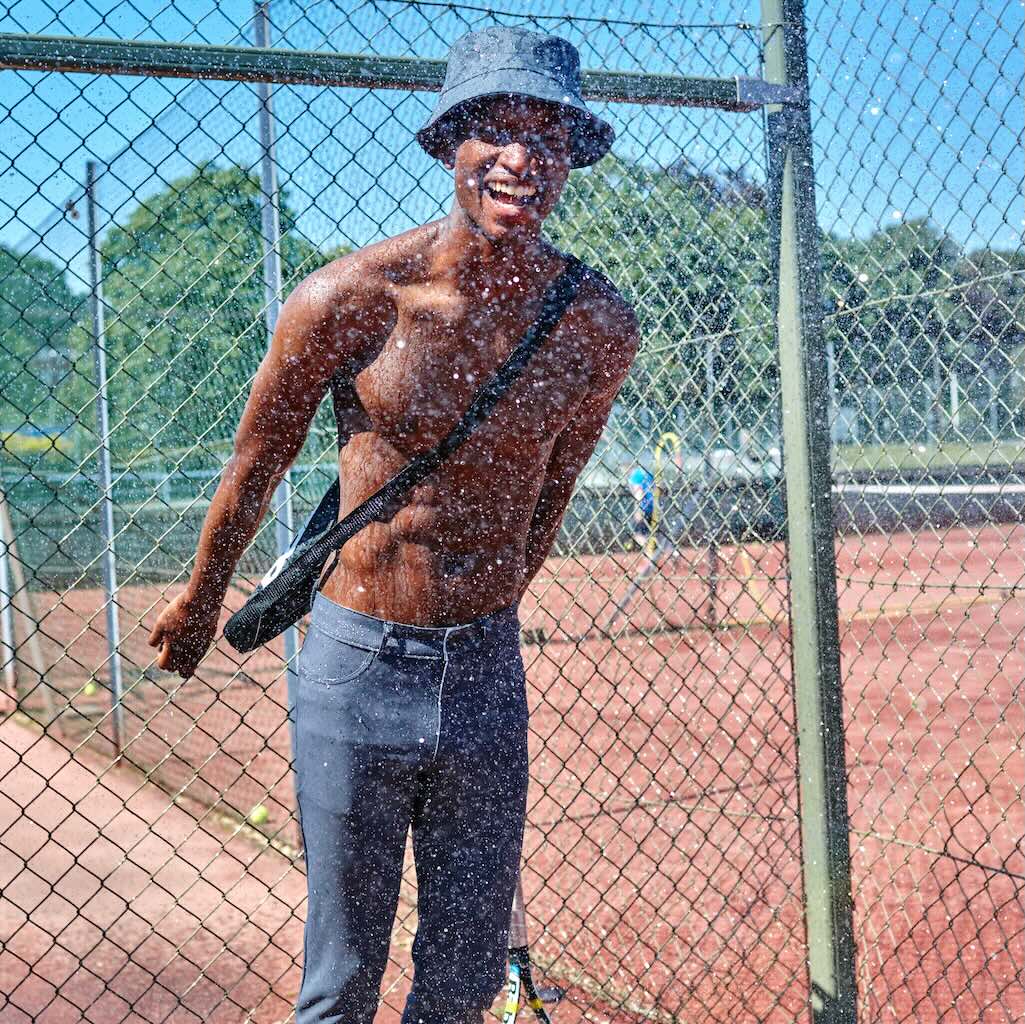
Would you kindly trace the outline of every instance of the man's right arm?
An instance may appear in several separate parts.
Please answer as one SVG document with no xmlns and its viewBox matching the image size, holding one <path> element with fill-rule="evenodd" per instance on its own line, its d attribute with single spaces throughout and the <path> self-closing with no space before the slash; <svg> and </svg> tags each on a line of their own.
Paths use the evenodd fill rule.
<svg viewBox="0 0 1025 1024">
<path fill-rule="evenodd" d="M 355 267 L 331 266 L 311 276 L 296 289 L 282 307 L 272 342 L 257 372 L 237 431 L 232 454 L 224 469 L 201 530 L 193 571 L 185 591 L 162 612 L 148 642 L 159 649 L 157 667 L 190 677 L 213 640 L 223 599 L 238 561 L 255 534 L 277 485 L 303 446 L 311 422 L 334 374 L 356 366 L 373 341 L 391 328 L 392 311 L 356 279 Z"/>
</svg>

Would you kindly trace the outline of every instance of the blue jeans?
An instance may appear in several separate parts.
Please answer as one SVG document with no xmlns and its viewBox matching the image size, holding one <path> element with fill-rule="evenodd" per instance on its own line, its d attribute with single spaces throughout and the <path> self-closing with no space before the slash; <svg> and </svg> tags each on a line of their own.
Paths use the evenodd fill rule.
<svg viewBox="0 0 1025 1024">
<path fill-rule="evenodd" d="M 516 607 L 507 608 L 462 626 L 431 628 L 392 623 L 346 609 L 318 593 L 300 658 L 294 705 L 296 788 L 307 869 L 308 899 L 302 980 L 295 1023 L 371 1024 L 376 1011 L 398 899 L 407 832 L 412 826 L 418 897 L 418 927 L 413 947 L 414 977 L 402 1024 L 477 1024 L 504 984 L 510 912 L 521 852 L 527 789 L 527 709 Z"/>
</svg>

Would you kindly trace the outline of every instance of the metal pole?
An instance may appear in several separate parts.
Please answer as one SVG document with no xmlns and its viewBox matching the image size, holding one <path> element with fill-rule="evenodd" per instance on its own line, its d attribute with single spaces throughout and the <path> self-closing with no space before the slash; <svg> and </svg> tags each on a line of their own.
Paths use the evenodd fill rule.
<svg viewBox="0 0 1025 1024">
<path fill-rule="evenodd" d="M 99 479 L 102 496 L 100 509 L 101 517 L 101 532 L 104 544 L 102 556 L 105 588 L 109 673 L 112 698 L 114 746 L 120 755 L 124 745 L 123 688 L 119 647 L 120 641 L 115 552 L 109 432 L 104 305 L 102 294 L 102 270 L 96 211 L 96 162 L 88 161 L 86 167 L 86 197 L 90 260 L 90 299 L 94 348 L 94 363 L 97 389 L 96 410 L 99 438 Z"/>
<path fill-rule="evenodd" d="M 9 569 L 9 545 L 5 532 L 0 528 L 0 652 L 3 658 L 4 692 L 8 693 L 16 706 L 18 698 L 17 686 L 16 645 L 13 616 L 13 596 L 11 586 L 11 575 Z"/>
<path fill-rule="evenodd" d="M 26 697 L 38 687 L 48 718 L 44 727 L 48 729 L 52 725 L 59 735 L 64 736 L 61 713 L 54 696 L 54 689 L 48 675 L 48 667 L 43 656 L 39 638 L 40 629 L 32 598 L 19 556 L 14 530 L 4 490 L 0 486 L 0 537 L 8 554 L 7 568 L 10 576 L 8 594 L 15 613 L 21 616 L 25 632 L 23 647 L 27 649 L 28 659 L 39 683 L 26 692 Z M 13 634 L 16 643 L 17 635 L 16 630 Z M 61 693 L 62 700 L 66 707 L 66 701 Z"/>
<path fill-rule="evenodd" d="M 844 743 L 831 482 L 827 359 L 823 333 L 810 117 L 807 108 L 767 108 L 771 180 L 778 191 L 779 233 L 777 320 L 782 397 L 785 481 L 787 490 L 792 652 L 799 753 L 799 782 L 803 872 L 812 1019 L 818 1024 L 856 1024 L 856 991 Z M 761 0 L 765 76 L 768 81 L 808 89 L 803 0 Z"/>
<path fill-rule="evenodd" d="M 721 517 L 720 499 L 714 480 L 714 467 L 712 461 L 712 450 L 715 437 L 715 393 L 716 389 L 715 368 L 715 339 L 707 338 L 705 349 L 705 410 L 708 435 L 705 451 L 705 487 L 708 530 L 708 586 L 709 596 L 707 623 L 709 629 L 716 630 L 718 623 L 718 561 L 717 542 Z"/>
<path fill-rule="evenodd" d="M 942 386 L 942 377 L 941 356 L 939 342 L 934 339 L 931 363 L 932 367 L 932 392 L 929 411 L 929 441 L 934 444 L 938 444 L 941 432 Z"/>
<path fill-rule="evenodd" d="M 414 91 L 439 91 L 447 73 L 445 60 L 416 57 L 388 57 L 371 54 L 354 54 L 140 40 L 116 40 L 0 32 L 0 70 L 10 69 L 240 81 L 258 81 L 366 89 L 387 88 Z M 669 106 L 708 107 L 739 112 L 758 110 L 767 102 L 788 103 L 793 99 L 786 91 L 749 77 L 709 78 L 653 73 L 582 69 L 580 90 L 584 99 L 634 103 L 651 102 Z"/>
<path fill-rule="evenodd" d="M 826 341 L 826 353 L 828 372 L 828 389 L 827 393 L 828 413 L 828 422 L 831 441 L 836 430 L 837 418 L 837 366 L 834 340 L 831 338 Z"/>
<path fill-rule="evenodd" d="M 258 82 L 256 86 L 259 102 L 259 119 L 262 154 L 261 159 L 263 266 L 265 298 L 265 323 L 269 340 L 273 336 L 281 302 L 282 276 L 280 250 L 280 195 L 278 186 L 275 153 L 275 133 L 270 82 Z M 279 556 L 287 551 L 293 539 L 294 527 L 290 470 L 286 472 L 275 492 L 276 545 Z M 289 715 L 291 720 L 291 697 L 296 682 L 295 659 L 298 647 L 298 630 L 292 625 L 284 633 L 287 688 L 289 696 Z M 257 0 L 254 4 L 254 42 L 257 47 L 268 48 L 270 43 L 268 4 Z"/>
<path fill-rule="evenodd" d="M 999 402 L 1000 392 L 996 372 L 991 364 L 986 366 L 985 375 L 990 391 L 988 410 L 989 441 L 996 441 L 999 436 Z"/>
</svg>

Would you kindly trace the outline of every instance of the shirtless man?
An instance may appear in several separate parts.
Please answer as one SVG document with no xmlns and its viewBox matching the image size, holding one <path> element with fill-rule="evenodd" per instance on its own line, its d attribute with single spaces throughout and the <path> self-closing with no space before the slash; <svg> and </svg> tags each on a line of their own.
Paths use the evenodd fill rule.
<svg viewBox="0 0 1025 1024">
<path fill-rule="evenodd" d="M 504 983 L 509 917 L 521 850 L 527 787 L 526 694 L 516 605 L 551 548 L 578 474 L 590 457 L 637 348 L 633 312 L 605 278 L 589 270 L 572 305 L 516 383 L 471 438 L 386 522 L 372 523 L 347 543 L 317 596 L 301 655 L 295 699 L 295 770 L 309 884 L 304 969 L 295 1020 L 369 1024 L 375 1013 L 396 908 L 407 831 L 413 829 L 420 920 L 413 949 L 415 972 L 403 1024 L 478 1024 Z M 160 616 L 151 636 L 160 667 L 190 676 L 213 639 L 229 580 L 327 391 L 333 396 L 339 435 L 343 515 L 366 498 L 416 454 L 436 445 L 539 314 L 543 294 L 568 261 L 541 236 L 542 223 L 558 199 L 571 167 L 592 163 L 609 148 L 613 133 L 580 100 L 578 54 L 566 41 L 518 29 L 494 28 L 467 35 L 453 46 L 439 106 L 417 139 L 453 171 L 455 196 L 449 216 L 339 259 L 310 276 L 288 297 L 243 413 L 234 448 L 206 517 L 190 583 Z"/>
</svg>

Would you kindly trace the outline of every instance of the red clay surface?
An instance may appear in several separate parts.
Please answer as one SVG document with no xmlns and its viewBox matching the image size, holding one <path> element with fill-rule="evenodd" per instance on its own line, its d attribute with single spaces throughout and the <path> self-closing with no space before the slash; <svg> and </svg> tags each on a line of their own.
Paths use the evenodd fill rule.
<svg viewBox="0 0 1025 1024">
<path fill-rule="evenodd" d="M 633 598 L 611 641 L 598 631 L 627 592 L 639 557 L 551 560 L 523 606 L 522 623 L 545 641 L 523 648 L 531 685 L 533 774 L 524 873 L 537 957 L 569 992 L 556 1020 L 793 1022 L 808 1013 L 794 731 L 782 545 L 720 550 L 715 605 L 711 606 L 707 551 L 680 551 Z M 275 1021 L 286 1019 L 298 982 L 305 879 L 286 849 L 296 845 L 280 657 L 270 650 L 240 660 L 222 643 L 185 687 L 152 669 L 144 640 L 159 596 L 154 588 L 126 587 L 121 593 L 127 761 L 153 774 L 161 789 L 128 766 L 112 769 L 101 594 L 84 588 L 59 595 L 35 594 L 44 651 L 67 746 L 8 720 L 1 734 L 0 869 L 5 898 L 0 990 L 10 995 L 2 1020 Z M 988 527 L 849 539 L 837 547 L 861 1021 L 1005 1022 L 1025 1017 L 1020 971 L 1025 960 L 1025 817 L 1020 790 L 1025 773 L 1023 526 Z M 397 1021 L 406 982 L 416 892 L 409 874 L 379 1021 Z M 279 853 L 202 810 L 210 802 L 238 817 L 262 802 L 270 814 L 262 830 L 286 844 Z M 48 717 L 39 690 L 22 703 L 37 718 Z M 92 696 L 80 690 L 93 677 L 102 683 Z M 713 611 L 721 631 L 703 628 Z"/>
</svg>

